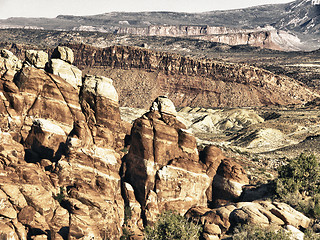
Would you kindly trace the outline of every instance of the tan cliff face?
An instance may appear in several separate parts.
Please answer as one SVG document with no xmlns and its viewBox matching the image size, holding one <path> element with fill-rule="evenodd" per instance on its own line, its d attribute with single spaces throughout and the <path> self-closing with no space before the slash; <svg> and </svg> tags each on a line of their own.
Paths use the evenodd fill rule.
<svg viewBox="0 0 320 240">
<path fill-rule="evenodd" d="M 75 64 L 81 69 L 89 73 L 103 75 L 113 79 L 116 88 L 120 95 L 120 105 L 124 106 L 148 108 L 150 102 L 146 103 L 145 99 L 154 99 L 160 95 L 167 95 L 177 107 L 191 106 L 214 107 L 235 107 L 296 104 L 310 100 L 319 95 L 293 79 L 283 76 L 277 75 L 263 69 L 243 64 L 235 64 L 206 59 L 187 58 L 177 54 L 153 51 L 141 48 L 117 46 L 102 49 L 83 45 L 74 44 L 68 46 L 75 50 Z"/>
</svg>

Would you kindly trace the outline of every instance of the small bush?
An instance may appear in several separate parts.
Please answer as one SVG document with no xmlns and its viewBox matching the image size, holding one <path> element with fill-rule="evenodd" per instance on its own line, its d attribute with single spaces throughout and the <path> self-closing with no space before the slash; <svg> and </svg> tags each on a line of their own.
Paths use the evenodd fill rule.
<svg viewBox="0 0 320 240">
<path fill-rule="evenodd" d="M 319 184 L 320 186 L 320 171 L 319 162 L 313 154 L 309 155 L 305 154 L 301 154 L 299 157 L 289 162 L 290 163 L 279 168 L 278 173 L 279 174 L 277 182 L 277 187 L 276 189 L 278 196 L 283 197 L 289 193 L 293 193 L 298 192 L 304 195 L 311 196 L 317 193 L 320 193 Z"/>
<path fill-rule="evenodd" d="M 169 211 L 163 213 L 158 217 L 157 221 L 153 227 L 147 226 L 145 229 L 145 240 L 172 240 L 176 239 L 183 240 L 198 240 L 200 236 L 202 230 L 202 226 L 189 221 L 184 217 L 174 212 Z"/>
<path fill-rule="evenodd" d="M 260 227 L 262 226 L 252 225 L 242 225 L 235 229 L 235 232 L 232 238 L 234 240 L 276 240 L 274 239 L 281 240 L 290 240 L 290 234 L 283 229 L 275 230 L 275 229 L 271 227 L 265 228 Z"/>
<path fill-rule="evenodd" d="M 276 181 L 276 193 L 280 200 L 287 203 L 293 207 L 297 210 L 302 212 L 308 216 L 318 218 L 320 217 L 320 169 L 319 162 L 314 155 L 301 154 L 299 157 L 293 160 L 286 165 L 279 168 L 278 171 L 278 178 Z"/>
<path fill-rule="evenodd" d="M 54 197 L 55 201 L 56 199 L 61 205 L 62 202 L 65 198 L 64 191 L 63 187 L 60 187 L 60 192 L 55 196 Z"/>
</svg>

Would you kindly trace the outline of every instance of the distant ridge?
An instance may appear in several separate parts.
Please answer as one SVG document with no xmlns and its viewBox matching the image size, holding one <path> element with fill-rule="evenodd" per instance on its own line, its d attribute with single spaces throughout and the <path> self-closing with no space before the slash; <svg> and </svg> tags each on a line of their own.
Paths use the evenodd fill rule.
<svg viewBox="0 0 320 240">
<path fill-rule="evenodd" d="M 286 4 L 281 4 L 265 5 L 241 9 L 218 11 L 211 11 L 200 13 L 184 13 L 163 11 L 161 12 L 114 12 L 88 16 L 82 16 L 60 15 L 55 18 L 11 18 L 4 20 L 0 20 L 0 28 L 19 28 L 70 31 L 90 31 L 127 34 L 132 34 L 133 29 L 147 28 L 151 26 L 159 27 L 164 26 L 184 26 L 188 27 L 197 26 L 221 27 L 235 29 L 239 31 L 247 31 L 258 32 L 259 28 L 272 27 L 276 30 L 286 31 L 287 37 L 276 37 L 277 44 L 288 45 L 283 49 L 310 50 L 314 50 L 320 48 L 320 5 L 315 4 L 312 0 L 299 0 Z M 304 43 L 304 48 L 298 48 L 294 42 L 298 42 L 294 37 L 298 37 Z M 213 39 L 211 40 L 230 44 L 228 40 L 224 41 L 218 40 Z M 265 37 L 269 37 L 268 32 Z M 277 36 L 280 33 L 275 32 Z M 145 33 L 142 31 L 141 36 Z M 239 36 L 242 38 L 247 36 Z M 230 37 L 235 39 L 235 36 Z M 157 36 L 164 36 L 160 34 Z"/>
</svg>

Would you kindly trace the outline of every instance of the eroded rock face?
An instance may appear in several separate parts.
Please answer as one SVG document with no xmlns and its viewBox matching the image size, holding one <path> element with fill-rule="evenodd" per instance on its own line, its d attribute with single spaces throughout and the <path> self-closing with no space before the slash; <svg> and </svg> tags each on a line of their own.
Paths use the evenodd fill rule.
<svg viewBox="0 0 320 240">
<path fill-rule="evenodd" d="M 82 72 L 76 67 L 60 59 L 51 59 L 48 66 L 48 71 L 54 74 L 59 76 L 65 80 L 69 83 L 75 88 L 81 87 L 82 83 Z"/>
<path fill-rule="evenodd" d="M 242 191 L 242 186 L 249 183 L 244 170 L 235 160 L 225 157 L 221 150 L 213 146 L 207 146 L 199 155 L 196 139 L 177 118 L 174 104 L 164 96 L 158 97 L 153 103 L 149 111 L 135 121 L 131 130 L 131 138 L 123 148 L 128 126 L 121 121 L 119 110 L 118 96 L 111 79 L 95 76 L 86 76 L 83 80 L 83 86 L 81 91 L 59 76 L 25 64 L 15 76 L 14 81 L 1 77 L 0 82 L 0 213 L 0 234 L 10 239 L 119 239 L 124 225 L 134 232 L 134 237 L 142 239 L 144 224 L 153 224 L 161 212 L 168 210 L 174 210 L 181 214 L 189 213 L 194 218 L 205 222 L 204 239 L 216 239 L 236 224 L 248 221 L 254 222 L 261 221 L 266 224 L 272 222 L 306 228 L 310 220 L 284 204 L 263 202 L 230 204 L 216 209 L 207 209 L 208 204 L 221 200 L 224 204 L 238 198 Z M 131 218 L 124 217 L 130 211 Z M 130 152 L 123 157 L 128 147 Z"/>
<path fill-rule="evenodd" d="M 51 73 L 59 76 L 69 83 L 75 88 L 78 89 L 82 84 L 82 71 L 73 65 L 72 65 L 74 58 L 73 52 L 70 48 L 58 46 L 59 47 L 55 48 L 52 54 L 51 59 L 48 64 L 47 69 L 47 71 Z"/>
<path fill-rule="evenodd" d="M 249 180 L 244 170 L 241 165 L 237 164 L 236 162 L 228 158 L 224 158 L 221 162 L 218 168 L 215 176 L 213 180 L 213 197 L 217 202 L 218 206 L 220 201 L 222 203 L 225 201 L 232 201 L 240 197 L 242 190 L 242 186 L 249 184 Z"/>
<path fill-rule="evenodd" d="M 124 34 L 132 34 L 146 36 L 170 36 L 175 37 L 184 36 L 193 37 L 197 39 L 201 39 L 214 42 L 225 43 L 229 45 L 247 45 L 258 46 L 264 48 L 268 48 L 276 50 L 283 50 L 287 51 L 294 50 L 298 50 L 301 46 L 300 39 L 293 35 L 287 32 L 278 30 L 272 27 L 252 29 L 242 29 L 222 27 L 206 26 L 181 26 L 167 25 L 163 26 L 157 25 L 152 25 L 147 27 L 121 27 L 117 29 L 117 33 Z"/>
<path fill-rule="evenodd" d="M 137 198 L 145 214 L 147 223 L 154 222 L 158 214 L 166 210 L 175 210 L 183 214 L 192 206 L 197 205 L 206 206 L 207 202 L 207 198 L 205 192 L 209 186 L 211 181 L 206 173 L 204 165 L 199 160 L 195 138 L 189 133 L 184 130 L 185 126 L 176 119 L 174 105 L 168 98 L 160 97 L 153 102 L 150 111 L 135 121 L 131 133 L 131 143 L 128 155 L 126 157 L 126 178 L 133 187 Z"/>
<path fill-rule="evenodd" d="M 112 79 L 100 76 L 85 75 L 83 83 L 83 87 L 81 93 L 81 105 L 85 115 L 96 145 L 105 145 L 112 146 L 118 149 L 123 148 L 125 135 L 124 132 L 129 132 L 126 131 L 120 116 L 119 103 L 118 95 L 112 83 Z"/>
<path fill-rule="evenodd" d="M 144 100 L 165 94 L 178 107 L 190 106 L 195 107 L 200 106 L 209 108 L 216 107 L 237 107 L 256 106 L 297 104 L 314 99 L 318 94 L 293 79 L 275 74 L 262 69 L 244 64 L 236 64 L 206 59 L 198 59 L 186 57 L 177 54 L 158 52 L 136 47 L 126 46 L 113 46 L 101 49 L 85 45 L 70 44 L 69 47 L 75 50 L 75 64 L 81 69 L 85 69 L 89 74 L 94 72 L 101 71 L 101 67 L 107 67 L 109 71 L 104 71 L 105 76 L 109 76 L 114 79 L 116 88 L 121 97 L 120 106 L 150 108 L 149 104 Z"/>
<path fill-rule="evenodd" d="M 32 126 L 30 131 L 25 141 L 25 146 L 30 149 L 37 153 L 41 159 L 45 158 L 46 159 L 59 159 L 63 151 L 63 144 L 66 139 L 66 135 L 62 128 L 48 120 L 44 119 L 35 119 Z"/>
</svg>

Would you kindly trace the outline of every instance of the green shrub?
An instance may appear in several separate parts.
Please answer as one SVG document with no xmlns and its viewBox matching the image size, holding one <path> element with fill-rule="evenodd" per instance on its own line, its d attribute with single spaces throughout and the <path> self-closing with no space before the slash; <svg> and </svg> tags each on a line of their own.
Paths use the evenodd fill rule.
<svg viewBox="0 0 320 240">
<path fill-rule="evenodd" d="M 158 218 L 154 226 L 153 227 L 147 226 L 145 229 L 145 240 L 172 240 L 176 239 L 183 240 L 198 240 L 200 236 L 202 230 L 202 226 L 189 221 L 184 217 L 174 212 L 169 211 L 161 214 Z"/>
<path fill-rule="evenodd" d="M 279 168 L 278 172 L 279 176 L 278 177 L 276 190 L 278 195 L 281 197 L 283 197 L 289 193 L 293 193 L 298 192 L 304 195 L 308 196 L 312 196 L 315 194 L 320 192 L 319 186 L 320 184 L 320 173 L 319 162 L 313 154 L 309 155 L 305 154 L 301 154 L 299 157 L 289 162 L 290 163 Z"/>
<path fill-rule="evenodd" d="M 283 229 L 279 229 L 277 230 L 271 227 L 264 228 L 260 226 L 254 225 L 243 225 L 236 228 L 234 234 L 232 238 L 234 240 L 276 240 L 274 239 L 281 240 L 290 240 L 290 234 Z"/>
<path fill-rule="evenodd" d="M 280 200 L 287 203 L 293 207 L 297 210 L 302 212 L 308 216 L 318 218 L 320 217 L 320 169 L 319 162 L 314 155 L 301 154 L 299 157 L 291 161 L 287 165 L 283 166 L 278 169 L 278 178 L 276 181 L 276 193 Z"/>
</svg>

